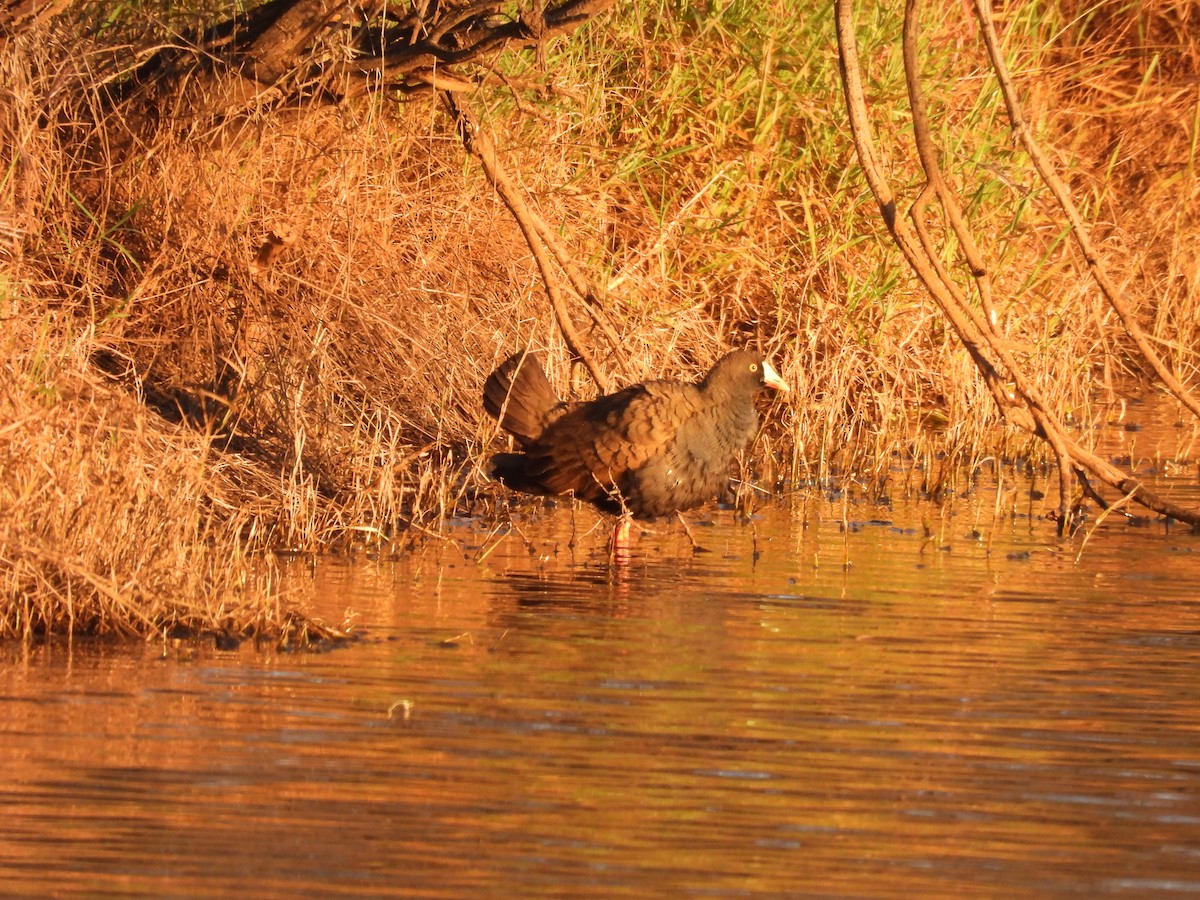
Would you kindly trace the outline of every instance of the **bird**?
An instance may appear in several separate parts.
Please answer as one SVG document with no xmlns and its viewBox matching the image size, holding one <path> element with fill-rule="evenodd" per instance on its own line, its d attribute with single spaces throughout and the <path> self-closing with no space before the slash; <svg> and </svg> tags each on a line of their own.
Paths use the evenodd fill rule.
<svg viewBox="0 0 1200 900">
<path fill-rule="evenodd" d="M 740 349 L 725 354 L 700 381 L 693 383 L 667 379 L 646 381 L 588 401 L 561 401 L 546 376 L 537 353 L 523 350 L 505 359 L 485 381 L 483 407 L 516 440 L 521 452 L 496 453 L 490 460 L 490 474 L 510 489 L 536 495 L 572 495 L 607 513 L 621 515 L 627 534 L 629 518 L 652 519 L 691 509 L 716 496 L 724 486 L 733 456 L 750 442 L 759 428 L 755 399 L 762 387 L 787 392 L 787 385 L 762 354 Z"/>
</svg>

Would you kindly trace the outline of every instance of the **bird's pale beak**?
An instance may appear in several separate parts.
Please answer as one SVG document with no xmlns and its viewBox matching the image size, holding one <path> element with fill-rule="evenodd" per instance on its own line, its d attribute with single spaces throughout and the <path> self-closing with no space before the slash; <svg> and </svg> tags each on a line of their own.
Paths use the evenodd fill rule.
<svg viewBox="0 0 1200 900">
<path fill-rule="evenodd" d="M 790 390 L 787 384 L 780 376 L 776 370 L 765 359 L 763 362 L 763 383 L 768 387 L 781 392 L 787 392 Z"/>
</svg>

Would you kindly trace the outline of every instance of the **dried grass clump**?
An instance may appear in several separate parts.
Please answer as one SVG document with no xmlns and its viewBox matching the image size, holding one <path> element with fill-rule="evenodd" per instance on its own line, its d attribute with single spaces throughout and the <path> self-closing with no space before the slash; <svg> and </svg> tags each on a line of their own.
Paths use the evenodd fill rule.
<svg viewBox="0 0 1200 900">
<path fill-rule="evenodd" d="M 370 119 L 350 128 L 333 111 L 319 109 L 302 113 L 291 127 L 276 126 L 256 134 L 223 135 L 223 147 L 166 140 L 155 151 L 163 172 L 129 172 L 120 182 L 149 209 L 176 209 L 163 246 L 147 248 L 135 290 L 144 300 L 128 311 L 114 340 L 121 348 L 120 378 L 152 393 L 162 412 L 214 432 L 223 449 L 253 460 L 276 479 L 254 485 L 276 510 L 264 519 L 273 543 L 312 550 L 354 528 L 368 527 L 380 539 L 409 524 L 444 516 L 453 506 L 453 487 L 472 461 L 463 451 L 479 425 L 472 402 L 492 356 L 502 351 L 508 339 L 483 311 L 519 307 L 523 298 L 502 296 L 517 265 L 506 260 L 520 240 L 515 227 L 494 202 L 469 199 L 481 189 L 464 173 L 453 146 L 419 149 L 410 132 L 414 119 Z M 161 229 L 134 216 L 134 228 Z"/>
<path fill-rule="evenodd" d="M 9 321 L 0 344 L 0 424 L 0 636 L 33 636 L 53 633 L 162 635 L 212 633 L 287 641 L 307 626 L 309 637 L 320 636 L 322 629 L 305 625 L 271 588 L 269 560 L 250 560 L 239 532 L 247 523 L 244 514 L 228 514 L 228 498 L 213 479 L 205 439 L 184 430 L 165 430 L 144 408 L 87 373 L 90 335 L 71 335 L 51 321 L 37 323 L 19 315 Z M 4 286 L 8 309 L 31 299 L 12 284 Z"/>
</svg>

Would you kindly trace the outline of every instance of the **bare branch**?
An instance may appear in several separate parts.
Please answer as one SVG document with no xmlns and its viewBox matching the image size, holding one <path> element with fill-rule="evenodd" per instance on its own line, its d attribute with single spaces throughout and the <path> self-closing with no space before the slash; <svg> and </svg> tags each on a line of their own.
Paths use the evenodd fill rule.
<svg viewBox="0 0 1200 900">
<path fill-rule="evenodd" d="M 181 42 L 191 50 L 179 50 L 179 39 L 140 66 L 129 81 L 113 91 L 114 103 L 143 94 L 155 106 L 156 93 L 198 71 L 209 77 L 196 80 L 202 100 L 195 105 L 200 118 L 237 115 L 267 104 L 291 104 L 303 96 L 317 96 L 333 101 L 378 90 L 408 94 L 431 91 L 439 78 L 469 85 L 473 80 L 455 69 L 499 50 L 540 47 L 557 36 L 566 34 L 615 4 L 616 0 L 558 0 L 513 17 L 504 15 L 499 1 L 431 3 L 397 17 L 391 4 L 373 3 L 355 13 L 343 0 L 268 0 Z M 345 53 L 314 54 L 320 38 L 331 34 Z"/>
<path fill-rule="evenodd" d="M 917 49 L 921 0 L 906 0 L 903 35 L 903 58 L 913 123 L 915 143 L 924 170 L 928 178 L 927 190 L 923 191 L 910 212 L 915 224 L 920 219 L 931 189 L 936 195 L 964 253 L 980 294 L 980 303 L 992 328 L 998 327 L 998 319 L 991 302 L 990 276 L 982 256 L 966 224 L 956 196 L 949 190 L 941 173 L 937 150 L 932 139 L 927 111 L 920 85 L 920 69 L 917 58 Z M 930 252 L 930 258 L 936 261 L 937 255 Z"/>
<path fill-rule="evenodd" d="M 608 380 L 596 363 L 579 335 L 563 297 L 561 283 L 552 267 L 547 246 L 533 221 L 538 218 L 529 208 L 524 198 L 500 165 L 495 146 L 487 132 L 481 127 L 469 108 L 452 93 L 444 92 L 440 94 L 443 103 L 454 119 L 465 148 L 478 159 L 487 177 L 516 220 L 535 258 L 560 329 L 571 352 L 583 362 L 602 393 L 608 393 L 609 387 Z M 619 344 L 614 331 L 610 337 L 615 350 Z M 542 222 L 542 230 L 548 230 Z"/>
</svg>

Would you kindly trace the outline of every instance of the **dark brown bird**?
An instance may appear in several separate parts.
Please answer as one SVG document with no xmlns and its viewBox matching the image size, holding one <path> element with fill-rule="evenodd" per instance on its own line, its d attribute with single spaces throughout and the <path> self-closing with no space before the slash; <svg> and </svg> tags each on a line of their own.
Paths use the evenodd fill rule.
<svg viewBox="0 0 1200 900">
<path fill-rule="evenodd" d="M 571 493 L 605 511 L 648 519 L 695 507 L 717 495 L 725 483 L 733 455 L 752 439 L 759 425 L 754 399 L 763 386 L 786 392 L 787 386 L 762 356 L 749 351 L 733 351 L 722 358 L 702 380 L 694 384 L 672 380 L 650 380 L 588 402 L 560 402 L 534 353 L 518 353 L 505 360 L 486 380 L 483 405 L 520 444 L 524 452 L 495 454 L 492 458 L 492 473 L 509 488 L 533 494 L 554 495 Z"/>
</svg>

